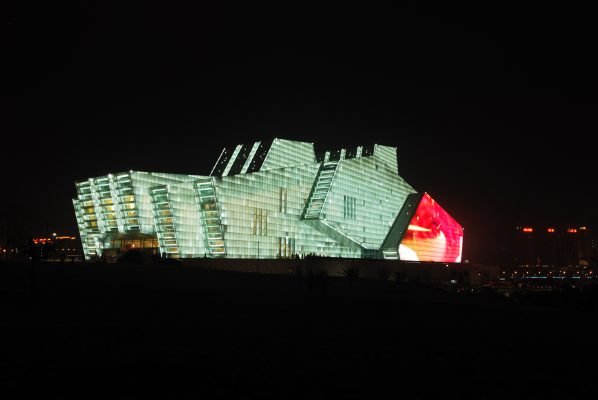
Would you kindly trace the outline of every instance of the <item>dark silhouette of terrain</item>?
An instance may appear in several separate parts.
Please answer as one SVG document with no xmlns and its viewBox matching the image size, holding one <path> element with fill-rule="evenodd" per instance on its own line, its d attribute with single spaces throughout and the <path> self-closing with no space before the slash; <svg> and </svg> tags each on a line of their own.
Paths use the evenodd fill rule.
<svg viewBox="0 0 598 400">
<path fill-rule="evenodd" d="M 403 282 L 359 278 L 354 276 L 334 277 L 304 274 L 274 275 L 217 271 L 171 264 L 36 263 L 35 280 L 30 279 L 30 263 L 0 263 L 1 349 L 1 381 L 5 399 L 24 398 L 41 391 L 44 398 L 163 398 L 324 399 L 421 398 L 431 396 L 478 399 L 559 396 L 574 398 L 593 396 L 596 384 L 596 313 L 566 309 L 526 306 L 501 298 L 455 294 Z"/>
</svg>

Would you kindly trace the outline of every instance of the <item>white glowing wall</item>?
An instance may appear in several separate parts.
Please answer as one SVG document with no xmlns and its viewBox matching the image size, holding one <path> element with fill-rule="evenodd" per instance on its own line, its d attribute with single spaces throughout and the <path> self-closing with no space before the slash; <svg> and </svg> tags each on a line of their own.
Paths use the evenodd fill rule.
<svg viewBox="0 0 598 400">
<path fill-rule="evenodd" d="M 212 172 L 216 176 L 161 174 L 132 171 L 93 178 L 77 183 L 77 197 L 73 202 L 85 254 L 89 258 L 102 253 L 106 236 L 139 232 L 157 237 L 161 253 L 170 257 L 287 258 L 299 255 L 315 254 L 338 257 L 377 257 L 383 241 L 407 197 L 414 189 L 398 175 L 396 148 L 377 145 L 366 150 L 361 147 L 334 153 L 327 152 L 317 163 L 313 143 L 276 139 L 267 146 L 260 142 L 223 151 Z"/>
</svg>

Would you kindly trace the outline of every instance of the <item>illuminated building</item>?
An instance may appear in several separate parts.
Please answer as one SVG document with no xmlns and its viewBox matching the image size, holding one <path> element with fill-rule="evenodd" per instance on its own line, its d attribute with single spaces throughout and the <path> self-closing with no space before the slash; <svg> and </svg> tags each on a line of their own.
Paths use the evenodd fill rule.
<svg viewBox="0 0 598 400">
<path fill-rule="evenodd" d="M 223 149 L 209 175 L 183 175 L 132 171 L 110 174 L 77 182 L 77 197 L 73 202 L 86 258 L 104 255 L 116 255 L 129 248 L 148 249 L 167 257 L 289 258 L 311 254 L 334 257 L 399 259 L 417 261 L 460 262 L 463 239 L 462 227 L 426 193 L 418 193 L 398 175 L 396 148 L 381 145 L 359 146 L 316 154 L 313 143 L 276 139 Z"/>
<path fill-rule="evenodd" d="M 542 266 L 547 267 L 560 267 L 584 265 L 589 265 L 596 257 L 596 250 L 592 245 L 591 230 L 584 226 L 560 228 L 552 226 L 546 227 L 524 227 L 520 226 L 515 229 L 513 248 L 513 266 L 520 267 Z"/>
</svg>

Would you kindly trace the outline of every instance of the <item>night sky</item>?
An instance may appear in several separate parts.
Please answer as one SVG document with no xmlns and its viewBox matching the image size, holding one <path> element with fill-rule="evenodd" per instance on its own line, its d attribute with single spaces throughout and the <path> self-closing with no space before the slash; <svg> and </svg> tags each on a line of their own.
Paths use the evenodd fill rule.
<svg viewBox="0 0 598 400">
<path fill-rule="evenodd" d="M 427 191 L 465 227 L 464 258 L 479 262 L 494 262 L 506 254 L 507 238 L 515 224 L 598 227 L 596 146 L 593 139 L 597 126 L 596 25 L 590 10 L 500 3 L 500 7 L 483 6 L 416 8 L 322 8 L 302 3 L 295 8 L 248 7 L 168 8 L 162 6 L 31 6 L 5 9 L 2 15 L 2 182 L 0 239 L 58 233 L 77 234 L 71 200 L 76 180 L 126 170 L 208 174 L 224 146 L 277 137 L 314 142 L 321 148 L 376 143 L 398 147 L 400 174 L 419 191 Z"/>
</svg>

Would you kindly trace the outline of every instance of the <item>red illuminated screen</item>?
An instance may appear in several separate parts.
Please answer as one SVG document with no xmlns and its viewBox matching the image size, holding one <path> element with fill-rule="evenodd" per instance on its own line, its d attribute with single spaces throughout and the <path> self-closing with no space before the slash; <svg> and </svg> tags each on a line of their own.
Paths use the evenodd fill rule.
<svg viewBox="0 0 598 400">
<path fill-rule="evenodd" d="M 440 262 L 460 262 L 462 254 L 463 234 L 462 227 L 436 202 L 425 192 L 399 246 L 400 260 L 413 261 Z"/>
</svg>

